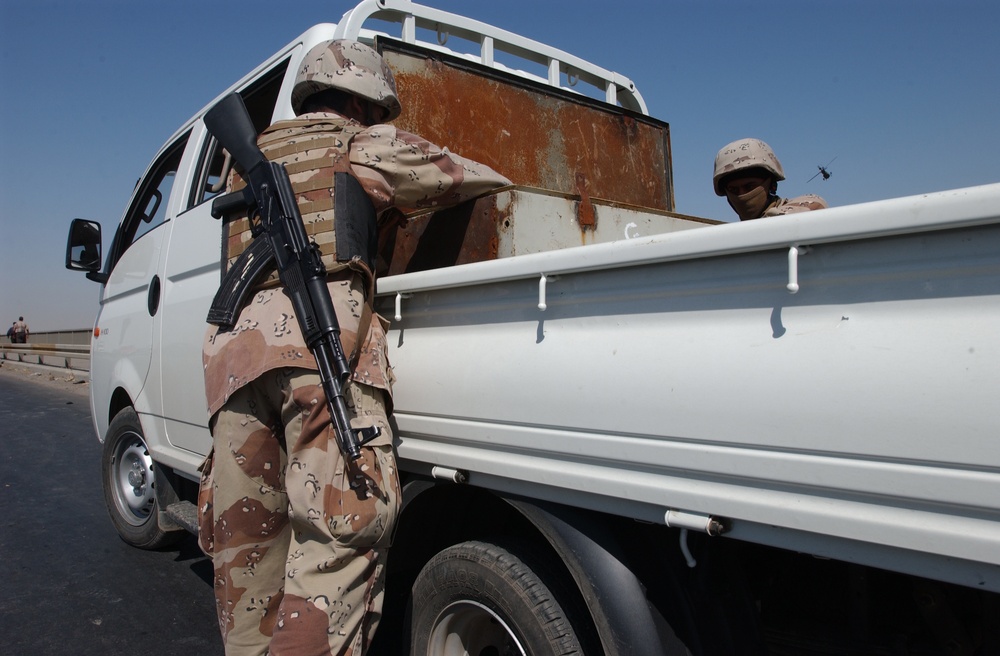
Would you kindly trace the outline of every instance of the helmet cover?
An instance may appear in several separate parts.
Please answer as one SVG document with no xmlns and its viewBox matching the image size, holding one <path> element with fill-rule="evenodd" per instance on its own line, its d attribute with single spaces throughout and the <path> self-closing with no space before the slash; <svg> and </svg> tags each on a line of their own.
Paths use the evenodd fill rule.
<svg viewBox="0 0 1000 656">
<path fill-rule="evenodd" d="M 722 179 L 736 172 L 748 169 L 757 168 L 763 169 L 773 176 L 776 181 L 784 180 L 783 170 L 781 165 L 770 146 L 759 139 L 741 139 L 725 146 L 716 154 L 713 181 L 715 192 L 718 196 L 726 195 L 722 185 Z"/>
<path fill-rule="evenodd" d="M 296 115 L 300 114 L 303 103 L 310 95 L 329 89 L 337 89 L 371 102 L 387 110 L 387 114 L 382 120 L 389 121 L 397 117 L 401 111 L 393 73 L 384 60 L 375 50 L 368 46 L 353 40 L 333 40 L 314 46 L 302 60 L 291 96 L 292 108 Z"/>
</svg>

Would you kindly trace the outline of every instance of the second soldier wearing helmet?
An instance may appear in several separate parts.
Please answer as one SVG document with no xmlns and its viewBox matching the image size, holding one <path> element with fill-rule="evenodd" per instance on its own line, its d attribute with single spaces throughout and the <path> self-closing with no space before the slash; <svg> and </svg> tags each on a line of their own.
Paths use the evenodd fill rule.
<svg viewBox="0 0 1000 656">
<path fill-rule="evenodd" d="M 724 146 L 718 153 L 715 159 L 713 182 L 715 194 L 726 197 L 730 205 L 742 220 L 747 220 L 826 208 L 826 202 L 818 196 L 810 194 L 790 199 L 781 198 L 777 194 L 777 183 L 785 179 L 781 164 L 770 147 L 760 139 L 741 139 Z"/>
<path fill-rule="evenodd" d="M 392 73 L 379 54 L 359 42 L 339 40 L 320 44 L 305 54 L 290 99 L 297 118 L 272 124 L 257 141 L 268 160 L 285 163 L 307 230 L 322 253 L 345 353 L 352 354 L 352 377 L 344 392 L 354 429 L 378 425 L 382 435 L 362 446 L 359 460 L 346 463 L 337 445 L 319 378 L 287 296 L 274 276 L 253 293 L 230 332 L 209 328 L 204 345 L 205 382 L 214 449 L 204 466 L 199 504 L 200 544 L 213 559 L 218 617 L 227 654 L 365 653 L 381 614 L 385 554 L 401 500 L 390 424 L 392 372 L 387 359 L 385 323 L 371 310 L 373 274 L 364 264 L 375 259 L 369 252 L 345 261 L 335 230 L 345 217 L 334 217 L 334 172 L 347 172 L 358 180 L 380 216 L 398 208 L 448 207 L 510 183 L 495 171 L 384 123 L 397 117 L 401 110 Z M 230 265 L 253 237 L 245 218 L 230 223 L 225 256 Z M 244 183 L 235 175 L 229 186 L 239 188 Z"/>
</svg>

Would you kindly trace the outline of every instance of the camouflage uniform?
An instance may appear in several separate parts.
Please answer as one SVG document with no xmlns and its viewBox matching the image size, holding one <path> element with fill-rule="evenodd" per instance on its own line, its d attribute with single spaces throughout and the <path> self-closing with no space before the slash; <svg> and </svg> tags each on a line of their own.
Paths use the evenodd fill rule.
<svg viewBox="0 0 1000 656">
<path fill-rule="evenodd" d="M 829 207 L 825 200 L 817 195 L 807 194 L 789 199 L 775 198 L 764 211 L 762 217 L 770 217 L 801 212 L 823 209 Z"/>
<path fill-rule="evenodd" d="M 361 654 L 366 649 L 380 615 L 385 553 L 399 507 L 399 490 L 390 426 L 392 372 L 386 356 L 385 322 L 379 317 L 365 325 L 366 285 L 364 278 L 343 267 L 327 281 L 341 327 L 345 354 L 362 342 L 351 381 L 344 392 L 355 428 L 378 425 L 383 434 L 362 448 L 362 459 L 346 464 L 337 446 L 314 360 L 306 347 L 288 296 L 273 282 L 261 286 L 241 312 L 232 331 L 209 329 L 204 346 L 205 382 L 215 449 L 204 466 L 199 506 L 202 548 L 213 557 L 218 617 L 228 654 Z M 510 182 L 491 169 L 452 154 L 416 136 L 385 125 L 366 127 L 333 113 L 306 113 L 265 130 L 258 142 L 269 159 L 286 163 L 307 231 L 319 245 L 329 266 L 336 253 L 332 213 L 332 172 L 347 170 L 360 181 L 377 210 L 451 206 Z M 237 223 L 229 235 L 227 250 L 230 261 L 249 240 L 244 226 Z"/>
</svg>

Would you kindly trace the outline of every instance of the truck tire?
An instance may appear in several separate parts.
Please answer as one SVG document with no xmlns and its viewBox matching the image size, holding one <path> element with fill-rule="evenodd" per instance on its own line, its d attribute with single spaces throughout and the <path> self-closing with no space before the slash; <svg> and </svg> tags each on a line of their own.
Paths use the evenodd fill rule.
<svg viewBox="0 0 1000 656">
<path fill-rule="evenodd" d="M 158 521 L 159 510 L 155 492 L 156 486 L 155 471 L 137 414 L 132 407 L 126 407 L 117 414 L 110 424 L 102 452 L 102 477 L 105 502 L 112 522 L 122 539 L 130 545 L 144 549 L 154 549 L 168 545 L 181 537 L 182 532 L 161 530 Z"/>
<path fill-rule="evenodd" d="M 498 545 L 484 542 L 470 541 L 450 547 L 438 553 L 423 567 L 412 588 L 409 631 L 412 656 L 444 656 L 468 654 L 472 656 L 512 655 L 556 656 L 586 653 L 573 623 L 573 618 L 536 569 L 540 566 Z M 558 584 L 558 580 L 549 576 L 551 583 Z"/>
</svg>

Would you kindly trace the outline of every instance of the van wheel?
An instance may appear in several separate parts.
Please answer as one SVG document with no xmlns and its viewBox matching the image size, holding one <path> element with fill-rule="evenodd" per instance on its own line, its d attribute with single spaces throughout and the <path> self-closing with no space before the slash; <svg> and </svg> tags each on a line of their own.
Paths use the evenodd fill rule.
<svg viewBox="0 0 1000 656">
<path fill-rule="evenodd" d="M 161 530 L 158 523 L 158 504 L 156 498 L 155 469 L 136 413 L 133 408 L 127 407 L 119 412 L 111 423 L 103 446 L 102 459 L 102 478 L 105 501 L 111 520 L 122 539 L 130 545 L 144 549 L 153 549 L 165 546 L 177 540 L 181 532 Z"/>
<path fill-rule="evenodd" d="M 412 656 L 446 656 L 467 654 L 471 656 L 542 656 L 586 653 L 568 612 L 549 586 L 532 567 L 540 567 L 497 545 L 483 542 L 467 542 L 447 548 L 436 555 L 423 567 L 412 588 L 409 631 Z M 554 587 L 558 587 L 558 577 L 548 576 Z M 588 626 L 590 617 L 580 617 Z M 573 614 L 579 616 L 586 614 L 577 610 Z"/>
</svg>

